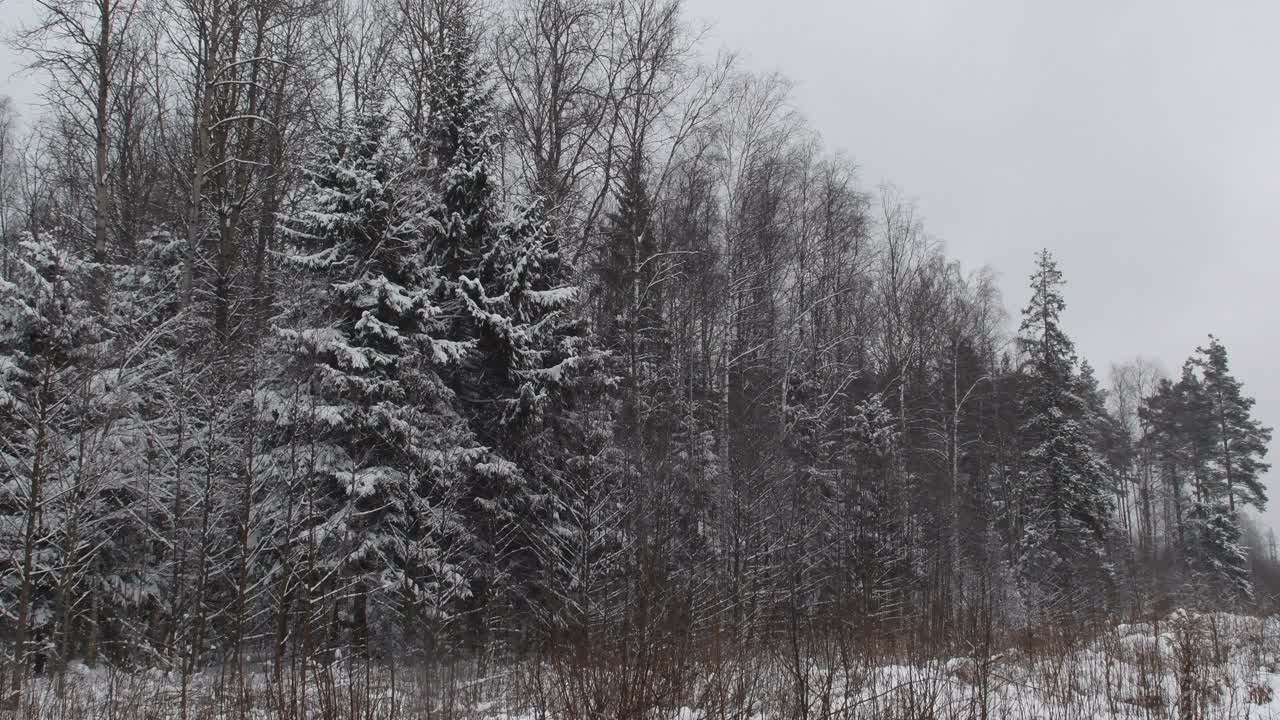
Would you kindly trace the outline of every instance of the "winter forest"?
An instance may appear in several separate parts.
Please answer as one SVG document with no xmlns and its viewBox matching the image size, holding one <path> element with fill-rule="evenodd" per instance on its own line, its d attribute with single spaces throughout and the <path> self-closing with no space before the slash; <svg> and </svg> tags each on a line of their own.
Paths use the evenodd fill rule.
<svg viewBox="0 0 1280 720">
<path fill-rule="evenodd" d="M 7 36 L 46 85 L 41 115 L 0 103 L 0 619 L 5 698 L 23 707 L 46 679 L 102 666 L 177 679 L 184 718 L 202 702 L 285 717 L 381 717 L 372 686 L 399 672 L 432 699 L 422 717 L 455 717 L 445 699 L 516 666 L 523 692 L 562 700 L 561 717 L 639 717 L 695 684 L 730 708 L 751 683 L 715 685 L 726 658 L 768 657 L 797 694 L 810 693 L 806 658 L 892 651 L 904 657 L 991 655 L 1009 637 L 1064 637 L 1109 623 L 1159 618 L 1172 610 L 1266 613 L 1280 593 L 1273 541 L 1252 520 L 1268 501 L 1262 481 L 1270 437 L 1214 329 L 1172 374 L 1142 360 L 1094 367 L 1077 355 L 1064 313 L 1071 279 L 1028 237 L 1030 303 L 1006 312 L 992 272 L 951 261 L 902 192 L 861 185 L 855 161 L 828 147 L 792 101 L 788 80 L 713 54 L 673 0 L 37 0 L 37 17 Z"/>
</svg>

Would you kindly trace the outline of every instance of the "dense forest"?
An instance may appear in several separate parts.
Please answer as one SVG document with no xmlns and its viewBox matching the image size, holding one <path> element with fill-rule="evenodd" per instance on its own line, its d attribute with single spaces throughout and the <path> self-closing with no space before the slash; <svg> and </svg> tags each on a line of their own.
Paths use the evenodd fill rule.
<svg viewBox="0 0 1280 720">
<path fill-rule="evenodd" d="M 323 660 L 496 656 L 627 658 L 700 644 L 808 642 L 830 629 L 952 643 L 1000 628 L 1062 626 L 1181 608 L 1269 608 L 1280 585 L 1272 549 L 1247 515 L 1264 507 L 1268 428 L 1260 425 L 1222 342 L 1211 335 L 1171 377 L 1146 360 L 1113 365 L 1107 379 L 1078 357 L 1062 314 L 1070 293 L 1053 256 L 1027 237 L 1032 298 L 1017 318 L 1006 314 L 991 271 L 966 272 L 926 230 L 913 204 L 892 188 L 864 189 L 853 161 L 828 149 L 791 102 L 789 83 L 709 52 L 672 0 L 144 0 L 37 0 L 38 16 L 10 38 L 47 82 L 43 115 L 20 118 L 12 103 L 0 105 L 0 616 L 15 692 L 32 673 L 78 661 L 181 671 L 261 661 L 276 677 Z"/>
</svg>

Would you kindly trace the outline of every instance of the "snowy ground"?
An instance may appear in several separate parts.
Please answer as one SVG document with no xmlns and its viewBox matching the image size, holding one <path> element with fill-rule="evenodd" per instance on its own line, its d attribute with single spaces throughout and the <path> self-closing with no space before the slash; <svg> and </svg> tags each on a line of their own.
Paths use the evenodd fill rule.
<svg viewBox="0 0 1280 720">
<path fill-rule="evenodd" d="M 1121 625 L 1061 653 L 1031 641 L 1032 653 L 1010 649 L 987 658 L 953 657 L 912 664 L 847 659 L 837 671 L 817 661 L 798 663 L 779 652 L 766 659 L 702 668 L 686 680 L 668 685 L 672 700 L 650 704 L 627 697 L 632 687 L 615 667 L 573 672 L 547 664 L 496 669 L 471 666 L 451 676 L 404 671 L 349 674 L 341 670 L 311 673 L 285 694 L 261 673 L 249 673 L 243 686 L 219 672 L 192 677 L 186 688 L 185 715 L 192 718 L 457 718 L 461 720 L 570 720 L 623 717 L 662 720 L 832 718 L 989 718 L 1071 720 L 1078 718 L 1280 718 L 1280 618 L 1177 612 L 1155 624 Z M 51 678 L 31 683 L 24 715 L 45 718 L 163 718 L 184 716 L 182 682 L 160 672 L 136 674 L 74 666 L 60 691 Z M 646 673 L 641 681 L 654 683 L 654 673 Z"/>
</svg>

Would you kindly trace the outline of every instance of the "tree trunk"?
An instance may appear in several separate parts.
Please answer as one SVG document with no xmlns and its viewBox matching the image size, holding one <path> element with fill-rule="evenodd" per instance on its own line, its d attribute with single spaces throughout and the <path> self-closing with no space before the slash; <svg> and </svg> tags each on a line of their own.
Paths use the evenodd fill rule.
<svg viewBox="0 0 1280 720">
<path fill-rule="evenodd" d="M 43 476 L 47 459 L 48 425 L 47 409 L 43 400 L 49 389 L 50 380 L 48 370 L 44 375 L 41 397 L 36 403 L 36 438 L 29 485 L 29 493 L 24 534 L 22 572 L 17 621 L 15 631 L 11 692 L 12 704 L 15 709 L 20 707 L 23 682 L 26 671 L 26 658 L 33 590 L 34 557 L 40 511 Z"/>
</svg>

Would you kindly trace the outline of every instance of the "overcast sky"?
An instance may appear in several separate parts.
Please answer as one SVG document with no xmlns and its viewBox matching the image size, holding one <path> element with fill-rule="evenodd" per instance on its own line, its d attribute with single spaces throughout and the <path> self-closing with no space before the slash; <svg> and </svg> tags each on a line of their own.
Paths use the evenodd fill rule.
<svg viewBox="0 0 1280 720">
<path fill-rule="evenodd" d="M 1067 279 L 1065 321 L 1081 352 L 1105 376 L 1110 364 L 1144 354 L 1173 371 L 1213 331 L 1228 347 L 1235 372 L 1258 401 L 1256 414 L 1268 424 L 1280 427 L 1280 379 L 1272 369 L 1280 344 L 1273 313 L 1280 304 L 1280 215 L 1277 208 L 1280 166 L 1280 1 L 1187 2 L 1164 0 L 786 0 L 685 0 L 689 18 L 710 24 L 709 46 L 737 50 L 752 69 L 781 71 L 797 82 L 796 103 L 833 148 L 857 160 L 868 188 L 889 181 L 917 200 L 929 231 L 971 269 L 988 263 L 1000 273 L 1005 300 L 1013 315 L 1025 303 L 1034 250 L 1052 248 Z M 0 92 L 27 102 L 36 87 L 7 48 L 0 49 Z M 0 27 L 29 14 L 30 0 L 0 0 Z M 1280 472 L 1272 472 L 1269 485 L 1275 502 L 1266 517 L 1280 528 Z"/>
</svg>

